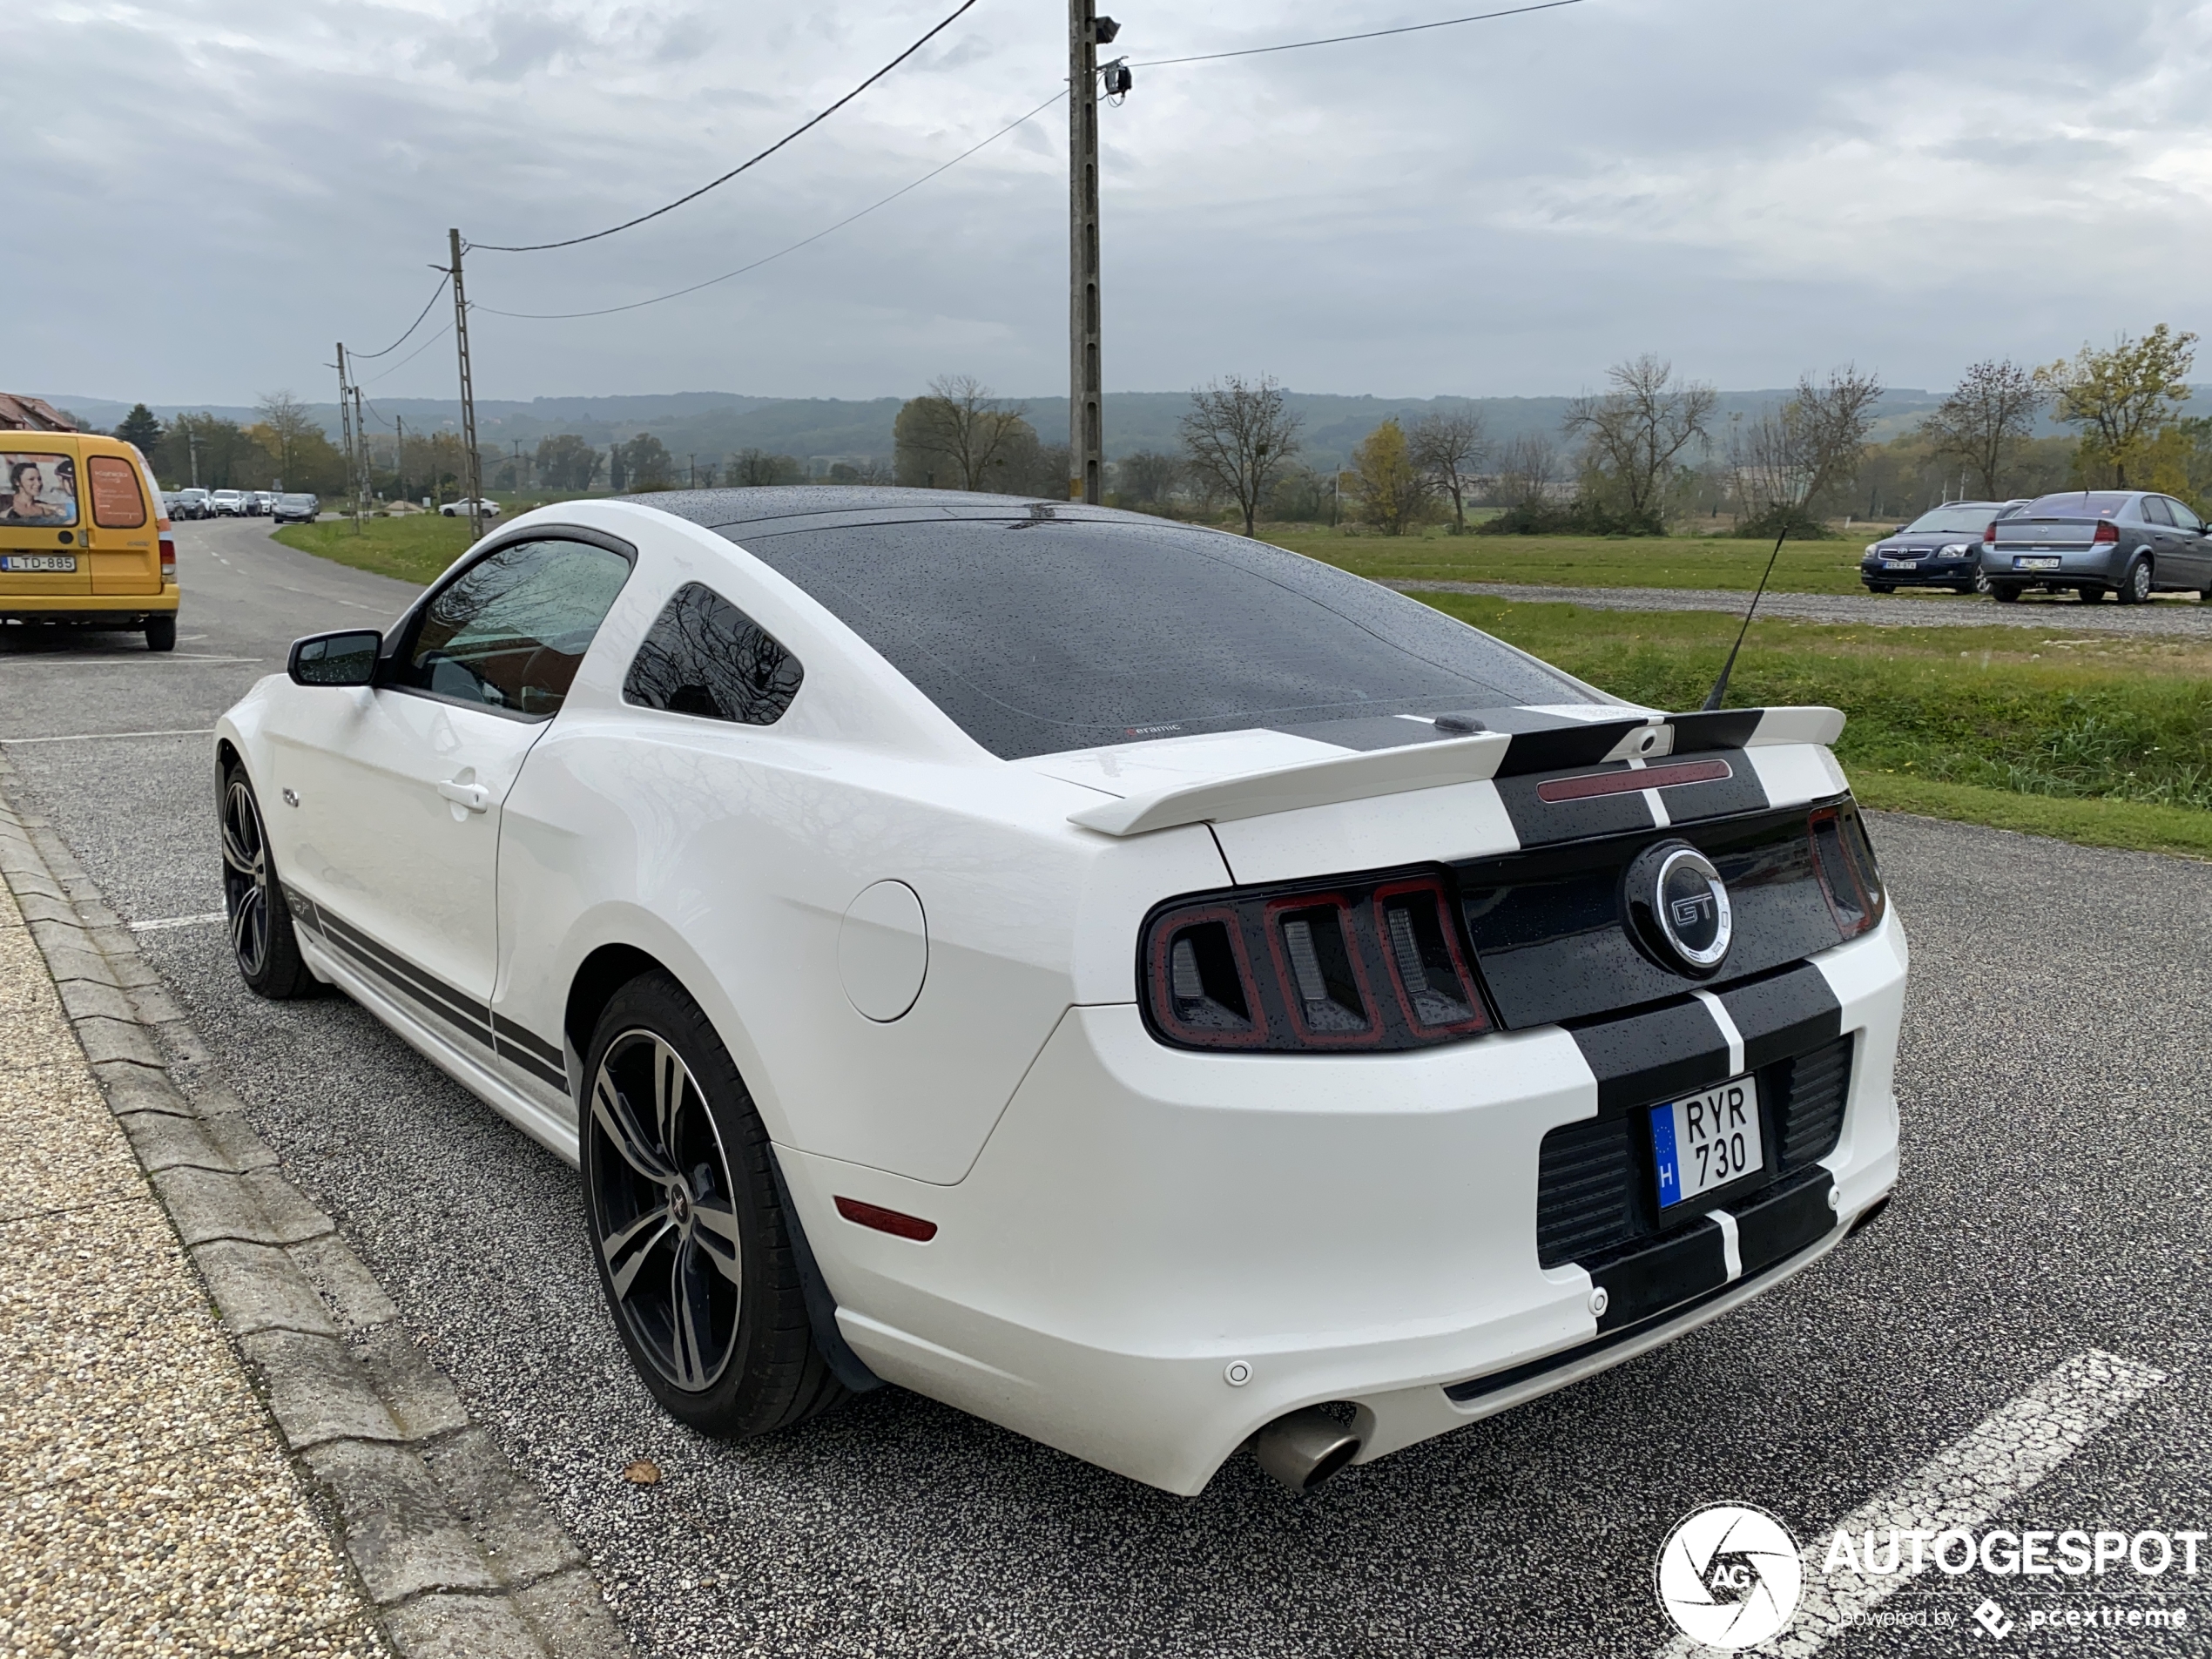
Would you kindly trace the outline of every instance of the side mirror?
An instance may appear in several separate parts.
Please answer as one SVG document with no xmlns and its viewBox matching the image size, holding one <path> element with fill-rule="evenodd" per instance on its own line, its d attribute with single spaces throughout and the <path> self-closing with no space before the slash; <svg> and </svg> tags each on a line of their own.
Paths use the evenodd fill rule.
<svg viewBox="0 0 2212 1659">
<path fill-rule="evenodd" d="M 363 686 L 374 684 L 383 636 L 374 630 L 354 630 L 305 637 L 293 643 L 287 663 L 287 673 L 293 683 L 305 686 Z"/>
</svg>

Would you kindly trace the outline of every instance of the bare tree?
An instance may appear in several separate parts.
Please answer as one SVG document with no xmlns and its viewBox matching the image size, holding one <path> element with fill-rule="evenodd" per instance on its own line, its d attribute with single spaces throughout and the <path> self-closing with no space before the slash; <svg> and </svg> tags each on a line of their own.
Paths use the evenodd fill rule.
<svg viewBox="0 0 2212 1659">
<path fill-rule="evenodd" d="M 988 489 L 995 483 L 994 469 L 1003 469 L 1015 446 L 1025 434 L 1033 444 L 1035 435 L 1027 421 L 1027 405 L 1004 403 L 973 375 L 941 375 L 931 382 L 929 395 L 911 401 L 900 410 L 894 437 L 902 454 L 903 471 L 920 469 L 931 480 L 971 490 Z"/>
<path fill-rule="evenodd" d="M 748 448 L 730 455 L 726 475 L 732 487 L 761 487 L 795 483 L 803 476 L 803 470 L 795 457 L 767 453 L 757 448 Z"/>
<path fill-rule="evenodd" d="M 1551 439 L 1542 432 L 1528 432 L 1510 440 L 1501 449 L 1492 496 L 1499 505 L 1507 508 L 1534 508 L 1544 503 L 1561 471 L 1557 450 Z"/>
<path fill-rule="evenodd" d="M 1488 455 L 1489 442 L 1481 416 L 1470 410 L 1431 412 L 1417 421 L 1407 436 L 1413 463 L 1453 501 L 1455 534 L 1466 534 L 1465 496 L 1472 490 L 1475 476 Z"/>
<path fill-rule="evenodd" d="M 1848 488 L 1858 475 L 1874 416 L 1874 408 L 1886 390 L 1877 373 L 1858 371 L 1853 364 L 1832 370 L 1824 384 L 1816 385 L 1809 376 L 1801 377 L 1792 402 L 1803 428 L 1811 471 L 1804 499 L 1810 505 Z"/>
<path fill-rule="evenodd" d="M 2008 361 L 1986 360 L 1970 365 L 1958 385 L 1934 413 L 1920 421 L 1919 430 L 1937 454 L 1958 460 L 1976 475 L 1983 499 L 2000 499 L 2000 481 L 2010 455 L 2032 435 L 2035 413 L 2044 396 L 2031 370 Z"/>
<path fill-rule="evenodd" d="M 1709 425 L 1717 396 L 1710 384 L 1677 380 L 1670 362 L 1648 353 L 1608 370 L 1614 389 L 1600 395 L 1581 395 L 1572 401 L 1563 428 L 1566 436 L 1581 439 L 1587 462 L 1605 476 L 1629 516 L 1652 519 L 1660 517 L 1676 459 L 1693 444 L 1710 444 Z"/>
<path fill-rule="evenodd" d="M 1792 397 L 1778 410 L 1770 409 L 1732 433 L 1730 456 L 1737 494 L 1750 516 L 1740 528 L 1759 535 L 1788 528 L 1810 531 L 1815 503 L 1851 484 L 1862 465 L 1874 406 L 1885 390 L 1878 376 L 1848 365 L 1832 372 L 1824 384 L 1802 376 Z"/>
<path fill-rule="evenodd" d="M 301 442 L 311 434 L 320 435 L 323 428 L 309 415 L 307 406 L 287 390 L 263 394 L 256 406 L 260 428 L 266 432 L 280 475 L 289 479 L 296 476 L 295 462 Z"/>
<path fill-rule="evenodd" d="M 1246 536 L 1253 535 L 1256 512 L 1273 480 L 1285 469 L 1299 448 L 1300 419 L 1286 408 L 1284 388 L 1269 375 L 1251 383 L 1233 375 L 1192 393 L 1190 408 L 1180 420 L 1180 435 L 1190 472 L 1236 500 L 1243 516 Z"/>
<path fill-rule="evenodd" d="M 1177 484 L 1181 469 L 1177 457 L 1161 452 L 1141 450 L 1126 455 L 1114 463 L 1114 474 L 1119 492 L 1130 502 L 1148 506 L 1159 506 L 1171 496 Z"/>
</svg>

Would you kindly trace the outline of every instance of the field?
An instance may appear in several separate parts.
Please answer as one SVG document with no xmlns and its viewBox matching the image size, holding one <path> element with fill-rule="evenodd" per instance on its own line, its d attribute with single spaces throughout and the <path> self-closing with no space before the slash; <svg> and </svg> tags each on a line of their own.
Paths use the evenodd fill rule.
<svg viewBox="0 0 2212 1659">
<path fill-rule="evenodd" d="M 1437 533 L 1406 536 L 1353 536 L 1301 526 L 1262 526 L 1263 539 L 1375 579 L 1459 580 L 1565 586 L 1692 588 L 1751 591 L 1773 550 L 1771 543 L 1717 537 L 1453 536 Z M 1830 594 L 1864 593 L 1857 565 L 1874 529 L 1857 539 L 1784 543 L 1770 586 L 1772 590 Z"/>
<path fill-rule="evenodd" d="M 286 526 L 273 533 L 282 544 L 346 565 L 425 585 L 447 568 L 469 544 L 469 520 L 425 513 L 394 518 L 367 518 L 358 535 L 351 520 Z"/>
<path fill-rule="evenodd" d="M 2212 856 L 2212 646 L 2175 641 L 2098 638 L 2068 640 L 2012 628 L 1919 630 L 1846 627 L 1777 621 L 1754 624 L 1730 684 L 1730 706 L 1814 703 L 1841 708 L 1850 718 L 1837 750 L 1857 792 L 1870 804 L 2100 844 Z M 1470 596 L 1428 595 L 1429 602 L 1622 697 L 1673 711 L 1698 707 L 1725 657 L 1737 622 L 1723 614 L 1601 612 L 1564 604 L 1514 604 Z"/>
</svg>

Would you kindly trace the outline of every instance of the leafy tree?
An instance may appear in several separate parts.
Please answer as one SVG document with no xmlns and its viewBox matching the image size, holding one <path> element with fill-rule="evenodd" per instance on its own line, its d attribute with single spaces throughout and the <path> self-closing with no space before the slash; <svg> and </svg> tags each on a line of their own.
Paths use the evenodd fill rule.
<svg viewBox="0 0 2212 1659">
<path fill-rule="evenodd" d="M 1412 462 L 1452 500 L 1455 534 L 1466 534 L 1465 500 L 1474 486 L 1475 475 L 1488 455 L 1489 444 L 1482 418 L 1471 410 L 1431 412 L 1417 421 L 1407 438 Z"/>
<path fill-rule="evenodd" d="M 162 424 L 146 404 L 140 402 L 134 404 L 124 420 L 114 431 L 113 436 L 134 445 L 150 459 L 157 454 L 164 435 Z"/>
<path fill-rule="evenodd" d="M 556 489 L 582 491 L 589 489 L 601 462 L 597 451 L 577 435 L 562 434 L 542 438 L 536 448 L 535 460 L 538 475 L 546 485 Z"/>
<path fill-rule="evenodd" d="M 278 476 L 287 481 L 288 487 L 298 487 L 289 482 L 295 477 L 299 445 L 310 435 L 323 436 L 321 426 L 309 415 L 307 407 L 287 390 L 264 394 L 255 408 L 260 418 L 256 429 L 267 435 L 262 441 L 268 448 Z"/>
<path fill-rule="evenodd" d="M 1171 497 L 1178 482 L 1182 466 L 1175 455 L 1151 450 L 1136 450 L 1113 462 L 1113 475 L 1122 505 L 1158 508 Z"/>
<path fill-rule="evenodd" d="M 1352 463 L 1355 491 L 1366 516 L 1389 535 L 1399 535 L 1421 521 L 1429 505 L 1433 486 L 1430 477 L 1415 462 L 1406 433 L 1394 417 L 1386 419 L 1352 448 Z"/>
<path fill-rule="evenodd" d="M 660 439 L 651 434 L 639 433 L 623 448 L 631 489 L 640 492 L 662 490 L 671 487 L 673 474 L 672 457 Z"/>
<path fill-rule="evenodd" d="M 1678 458 L 1694 444 L 1707 445 L 1717 395 L 1710 384 L 1676 379 L 1670 363 L 1649 352 L 1607 371 L 1612 391 L 1574 399 L 1564 422 L 1565 435 L 1581 442 L 1586 468 L 1602 482 L 1613 504 L 1629 519 L 1657 523 Z"/>
<path fill-rule="evenodd" d="M 2188 374 L 2193 364 L 2196 334 L 2174 331 L 2161 322 L 2139 341 L 2122 334 L 2110 350 L 2099 351 L 2086 344 L 2072 361 L 2061 360 L 2036 371 L 2037 381 L 2053 400 L 2057 418 L 2082 429 L 2080 461 L 2086 482 L 2108 481 L 2116 488 L 2144 487 L 2131 483 L 2131 471 L 2139 477 L 2147 471 L 2148 450 L 2158 433 L 2188 401 Z"/>
<path fill-rule="evenodd" d="M 729 457 L 728 481 L 734 487 L 759 487 L 797 483 L 803 476 L 803 469 L 793 456 L 770 454 L 756 448 L 749 448 Z"/>
<path fill-rule="evenodd" d="M 1027 420 L 1027 405 L 1004 403 L 973 375 L 941 375 L 931 382 L 928 395 L 905 402 L 894 421 L 894 446 L 899 482 L 928 487 L 976 490 L 1019 489 L 1019 483 L 1008 482 L 1009 468 L 1025 477 L 1033 464 L 1038 438 Z"/>
<path fill-rule="evenodd" d="M 1287 409 L 1284 388 L 1269 375 L 1253 383 L 1232 375 L 1192 393 L 1190 409 L 1181 417 L 1179 429 L 1188 469 L 1199 484 L 1237 501 L 1247 536 L 1253 535 L 1257 509 L 1276 478 L 1287 469 L 1299 448 L 1300 418 Z"/>
<path fill-rule="evenodd" d="M 178 415 L 168 425 L 154 462 L 159 475 L 187 484 L 196 479 L 200 488 L 256 488 L 268 469 L 269 458 L 237 422 L 204 413 Z"/>
<path fill-rule="evenodd" d="M 2008 361 L 1983 360 L 1970 366 L 1953 391 L 1919 427 L 1935 455 L 1956 460 L 1973 474 L 1981 499 L 2003 499 L 2002 481 L 2010 458 L 2033 433 L 2035 409 L 2043 398 L 2033 371 Z"/>
</svg>

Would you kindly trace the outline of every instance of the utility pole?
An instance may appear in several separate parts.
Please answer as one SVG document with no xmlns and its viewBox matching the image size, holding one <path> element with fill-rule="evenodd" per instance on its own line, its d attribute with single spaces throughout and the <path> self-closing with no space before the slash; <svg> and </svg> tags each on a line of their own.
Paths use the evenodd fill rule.
<svg viewBox="0 0 2212 1659">
<path fill-rule="evenodd" d="M 348 382 L 345 347 L 341 341 L 337 343 L 337 368 L 339 377 L 339 401 L 345 463 L 349 478 L 356 473 L 355 450 L 356 439 L 351 387 Z M 362 533 L 357 494 L 354 517 L 355 534 Z"/>
<path fill-rule="evenodd" d="M 203 441 L 199 435 L 187 433 L 187 442 L 190 459 L 192 482 L 194 489 L 199 488 L 199 479 L 197 462 L 198 453 Z"/>
<path fill-rule="evenodd" d="M 515 486 L 518 492 L 523 489 L 523 463 L 521 452 L 522 448 L 520 439 L 513 440 L 514 457 L 514 472 Z"/>
<path fill-rule="evenodd" d="M 450 273 L 455 305 L 462 432 L 465 457 L 465 481 L 469 494 L 472 543 L 483 535 L 482 496 L 481 459 L 477 450 L 467 320 L 468 308 L 463 288 L 462 238 L 457 227 L 449 229 Z"/>
<path fill-rule="evenodd" d="M 368 504 L 372 494 L 369 446 L 365 419 L 361 408 L 362 394 L 361 387 L 357 384 L 353 387 L 354 427 L 358 436 L 358 459 L 355 476 L 356 523 L 358 528 L 363 516 L 371 510 Z"/>
<path fill-rule="evenodd" d="M 402 415 L 395 415 L 395 501 L 404 500 L 406 496 L 404 485 L 403 455 L 404 424 Z"/>
<path fill-rule="evenodd" d="M 1098 72 L 1097 47 L 1116 38 L 1119 24 L 1096 14 L 1096 0 L 1069 0 L 1070 374 L 1070 498 L 1095 504 L 1103 499 L 1103 452 L 1097 110 Z M 1114 91 L 1125 92 L 1130 81 L 1127 68 L 1114 64 Z"/>
</svg>

